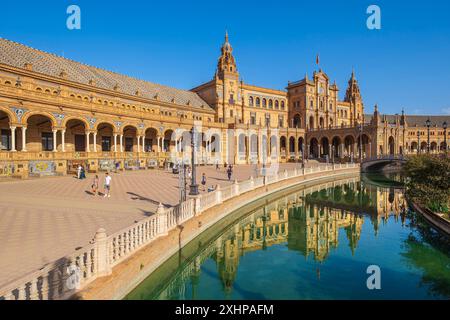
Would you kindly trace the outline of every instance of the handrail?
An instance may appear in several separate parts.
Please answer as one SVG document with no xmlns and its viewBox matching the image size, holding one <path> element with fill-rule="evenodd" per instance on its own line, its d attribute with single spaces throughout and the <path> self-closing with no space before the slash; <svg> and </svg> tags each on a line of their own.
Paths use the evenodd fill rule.
<svg viewBox="0 0 450 320">
<path fill-rule="evenodd" d="M 39 270 L 30 273 L 3 286 L 0 290 L 0 300 L 32 300 L 67 299 L 83 287 L 97 278 L 111 274 L 112 268 L 132 255 L 140 249 L 160 237 L 165 236 L 179 225 L 209 209 L 243 193 L 249 192 L 261 187 L 289 179 L 306 176 L 320 172 L 334 172 L 358 167 L 360 165 L 353 163 L 348 163 L 299 169 L 287 170 L 272 175 L 262 176 L 239 182 L 235 181 L 232 185 L 222 188 L 218 186 L 215 191 L 188 200 L 176 206 L 166 209 L 161 203 L 155 214 L 108 236 L 104 229 L 99 229 L 91 243 L 83 248 L 51 263 Z"/>
</svg>

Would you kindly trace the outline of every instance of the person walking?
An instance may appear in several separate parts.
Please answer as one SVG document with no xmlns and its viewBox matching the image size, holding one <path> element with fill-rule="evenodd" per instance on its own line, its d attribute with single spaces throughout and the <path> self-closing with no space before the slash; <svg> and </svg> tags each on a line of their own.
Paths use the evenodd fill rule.
<svg viewBox="0 0 450 320">
<path fill-rule="evenodd" d="M 205 189 L 206 184 L 207 180 L 206 182 L 206 176 L 204 172 L 202 175 L 201 183 L 203 187 L 203 191 L 206 191 L 206 187 Z"/>
<path fill-rule="evenodd" d="M 81 170 L 82 168 L 80 164 L 79 163 L 77 170 L 77 179 L 80 179 L 81 174 Z"/>
<path fill-rule="evenodd" d="M 86 175 L 85 170 L 83 166 L 81 166 L 80 177 L 81 181 L 82 180 L 86 179 Z"/>
<path fill-rule="evenodd" d="M 104 192 L 104 197 L 106 197 L 110 198 L 110 194 L 111 182 L 112 179 L 109 173 L 105 173 L 105 177 Z"/>
<path fill-rule="evenodd" d="M 118 160 L 115 164 L 115 172 L 118 173 L 119 171 L 120 166 L 120 162 Z"/>
<path fill-rule="evenodd" d="M 93 195 L 96 196 L 98 191 L 99 182 L 99 178 L 96 174 L 93 180 L 92 187 L 91 185 Z"/>
<path fill-rule="evenodd" d="M 228 181 L 231 181 L 232 172 L 232 168 L 231 165 L 230 165 L 227 170 Z"/>
</svg>

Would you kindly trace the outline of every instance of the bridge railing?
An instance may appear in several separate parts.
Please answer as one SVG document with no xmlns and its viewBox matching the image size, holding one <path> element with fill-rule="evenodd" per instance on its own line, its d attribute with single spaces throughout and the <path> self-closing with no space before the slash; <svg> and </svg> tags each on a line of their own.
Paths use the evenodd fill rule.
<svg viewBox="0 0 450 320">
<path fill-rule="evenodd" d="M 287 170 L 266 176 L 261 176 L 240 182 L 236 181 L 232 184 L 223 188 L 219 186 L 213 191 L 188 200 L 174 207 L 166 208 L 160 204 L 155 214 L 115 233 L 108 236 L 104 229 L 99 229 L 94 238 L 88 245 L 42 268 L 10 282 L 0 288 L 0 300 L 59 300 L 69 298 L 92 281 L 99 277 L 110 275 L 113 267 L 127 259 L 142 248 L 160 237 L 167 236 L 169 232 L 185 222 L 213 207 L 241 194 L 252 191 L 258 188 L 286 180 L 301 177 L 305 177 L 319 173 L 330 173 L 334 174 L 359 167 L 359 164 L 348 163 L 346 164 L 331 164 L 309 168 L 296 168 L 292 170 Z"/>
</svg>

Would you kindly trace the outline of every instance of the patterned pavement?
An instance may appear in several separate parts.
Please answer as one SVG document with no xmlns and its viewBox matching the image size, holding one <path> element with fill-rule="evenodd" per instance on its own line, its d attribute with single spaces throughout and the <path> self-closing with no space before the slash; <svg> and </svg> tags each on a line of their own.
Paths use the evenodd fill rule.
<svg viewBox="0 0 450 320">
<path fill-rule="evenodd" d="M 16 279 L 72 252 L 89 243 L 99 228 L 106 228 L 108 235 L 134 223 L 155 212 L 160 201 L 167 206 L 176 205 L 179 197 L 178 176 L 162 170 L 148 170 L 144 171 L 112 173 L 111 199 L 91 195 L 90 188 L 94 175 L 88 175 L 86 180 L 78 180 L 72 176 L 60 177 L 52 177 L 21 181 L 0 181 L 0 253 L 0 286 Z M 207 175 L 207 186 L 218 185 L 225 186 L 230 184 L 227 179 L 225 169 L 221 168 L 217 171 L 214 167 L 199 167 L 197 174 L 199 184 L 202 172 Z M 235 167 L 233 179 L 244 180 L 255 174 L 255 169 L 252 165 Z M 296 164 L 281 164 L 279 170 L 293 169 Z M 104 174 L 100 174 L 100 191 L 103 191 Z"/>
</svg>

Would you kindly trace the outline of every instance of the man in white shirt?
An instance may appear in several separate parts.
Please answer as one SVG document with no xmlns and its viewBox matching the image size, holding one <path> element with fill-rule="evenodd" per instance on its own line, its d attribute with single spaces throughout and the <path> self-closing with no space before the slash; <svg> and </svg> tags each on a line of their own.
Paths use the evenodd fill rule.
<svg viewBox="0 0 450 320">
<path fill-rule="evenodd" d="M 104 187 L 105 191 L 104 193 L 104 197 L 106 197 L 110 198 L 110 193 L 111 181 L 112 179 L 108 172 L 107 174 L 106 172 L 105 177 L 105 182 Z"/>
</svg>

